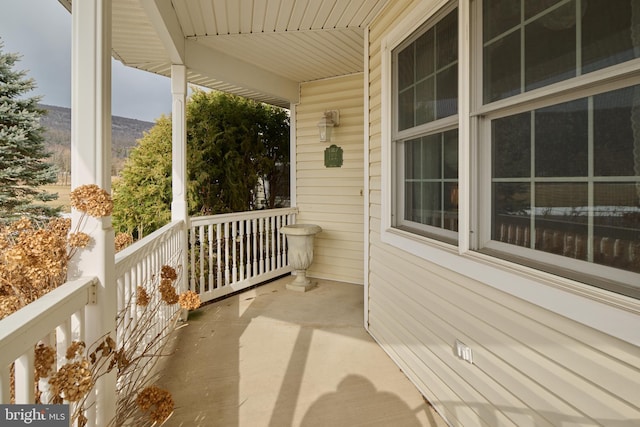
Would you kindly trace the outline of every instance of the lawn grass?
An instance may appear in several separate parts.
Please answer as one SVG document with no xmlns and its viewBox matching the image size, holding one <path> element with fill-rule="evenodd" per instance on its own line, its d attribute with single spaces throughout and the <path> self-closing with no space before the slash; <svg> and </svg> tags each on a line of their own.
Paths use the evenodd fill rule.
<svg viewBox="0 0 640 427">
<path fill-rule="evenodd" d="M 58 193 L 58 199 L 44 203 L 47 205 L 55 207 L 62 207 L 62 212 L 67 213 L 71 212 L 70 198 L 71 186 L 69 185 L 54 185 L 46 185 L 41 188 L 50 193 Z"/>
</svg>

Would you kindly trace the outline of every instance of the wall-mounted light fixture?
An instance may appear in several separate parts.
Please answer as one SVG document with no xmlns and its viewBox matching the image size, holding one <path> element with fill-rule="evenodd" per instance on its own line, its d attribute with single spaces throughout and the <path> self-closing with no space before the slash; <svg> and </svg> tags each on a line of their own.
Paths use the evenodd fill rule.
<svg viewBox="0 0 640 427">
<path fill-rule="evenodd" d="M 339 126 L 339 110 L 329 110 L 324 112 L 324 116 L 317 125 L 319 129 L 320 142 L 330 142 L 333 128 Z"/>
</svg>

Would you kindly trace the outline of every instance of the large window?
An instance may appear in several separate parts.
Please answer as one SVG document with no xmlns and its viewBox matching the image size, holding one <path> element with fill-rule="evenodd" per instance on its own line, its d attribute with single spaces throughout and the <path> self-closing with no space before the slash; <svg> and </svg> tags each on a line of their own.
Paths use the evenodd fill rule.
<svg viewBox="0 0 640 427">
<path fill-rule="evenodd" d="M 627 64 L 640 56 L 640 32 L 631 29 L 640 27 L 640 3 L 634 0 L 609 2 L 594 0 L 547 0 L 543 1 L 483 0 L 482 5 L 481 39 L 482 51 L 482 99 L 479 144 L 482 153 L 479 167 L 490 202 L 479 200 L 479 207 L 486 213 L 480 223 L 486 237 L 479 245 L 481 249 L 493 249 L 500 256 L 544 268 L 631 296 L 640 297 L 637 274 L 640 270 L 640 74 Z"/>
<path fill-rule="evenodd" d="M 394 114 L 392 138 L 395 149 L 394 176 L 395 187 L 393 226 L 399 228 L 453 242 L 456 238 L 458 227 L 458 134 L 457 130 L 458 96 L 458 29 L 457 8 L 450 6 L 435 16 L 392 52 L 393 70 L 393 108 Z"/>
</svg>

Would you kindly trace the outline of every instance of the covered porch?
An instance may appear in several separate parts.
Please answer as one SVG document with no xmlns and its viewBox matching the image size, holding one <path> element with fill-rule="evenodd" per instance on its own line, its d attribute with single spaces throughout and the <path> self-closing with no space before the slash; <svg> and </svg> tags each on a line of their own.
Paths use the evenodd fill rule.
<svg viewBox="0 0 640 427">
<path fill-rule="evenodd" d="M 140 390 L 134 383 L 159 386 L 171 393 L 175 407 L 165 426 L 390 426 L 446 426 L 443 420 L 363 326 L 365 296 L 361 285 L 312 277 L 315 287 L 307 292 L 290 291 L 286 286 L 296 278 L 290 274 L 289 247 L 276 229 L 296 222 L 297 208 L 189 218 L 189 228 L 183 221 L 175 221 L 116 254 L 115 291 L 117 310 L 114 355 L 134 339 L 143 341 L 131 355 L 157 355 L 156 361 L 116 375 L 101 373 L 85 401 L 68 401 L 72 414 L 81 407 L 87 424 L 74 419 L 72 425 L 122 425 L 112 412 L 103 411 L 107 404 L 122 410 L 121 394 L 131 389 Z M 92 342 L 94 317 L 108 315 L 96 294 L 98 279 L 88 276 L 67 283 L 0 322 L 0 398 L 3 403 L 45 403 L 51 395 L 48 380 L 72 361 L 65 352 L 75 342 L 85 342 L 89 353 L 100 356 L 100 342 Z M 161 303 L 156 287 L 161 270 L 168 265 L 186 273 L 176 280 L 175 289 L 189 288 L 198 293 L 202 301 L 210 301 L 185 315 L 178 306 Z M 57 355 L 50 377 L 33 377 L 41 360 L 33 348 L 43 345 L 53 348 Z M 141 283 L 157 308 L 151 321 L 138 303 Z M 185 252 L 190 262 L 181 265 Z"/>
<path fill-rule="evenodd" d="M 305 294 L 288 290 L 284 286 L 293 280 L 293 276 L 286 276 L 192 311 L 169 344 L 170 356 L 160 362 L 158 384 L 172 391 L 176 409 L 167 424 L 173 426 L 423 426 L 445 426 L 440 417 L 362 326 L 363 295 L 361 286 L 336 281 L 316 280 L 318 286 Z"/>
<path fill-rule="evenodd" d="M 325 400 L 321 396 L 348 391 L 348 399 L 330 410 L 333 424 L 367 422 L 387 424 L 388 418 L 409 425 L 431 425 L 434 415 L 419 393 L 366 332 L 365 219 L 367 192 L 364 170 L 364 83 L 366 27 L 386 3 L 382 0 L 361 0 L 354 2 L 290 2 L 277 8 L 267 2 L 206 1 L 202 3 L 161 0 L 101 0 L 94 2 L 58 0 L 72 15 L 72 188 L 94 184 L 109 192 L 111 188 L 111 74 L 111 57 L 133 67 L 170 77 L 172 96 L 172 186 L 171 223 L 115 255 L 111 217 L 87 218 L 85 228 L 95 244 L 79 253 L 69 282 L 21 312 L 4 319 L 0 332 L 0 403 L 47 402 L 47 379 L 34 376 L 34 346 L 53 346 L 57 357 L 52 376 L 73 361 L 65 351 L 78 340 L 88 344 L 87 356 L 107 353 L 105 336 L 112 338 L 115 352 L 133 340 L 141 340 L 143 349 L 171 339 L 176 349 L 155 372 L 175 397 L 177 410 L 167 425 L 275 425 L 312 424 L 322 417 L 311 411 Z M 188 83 L 223 91 L 289 109 L 291 120 L 291 208 L 197 218 L 189 217 L 187 202 L 186 115 Z M 260 287 L 251 305 L 239 295 L 230 300 L 246 311 L 226 312 L 227 323 L 215 318 L 224 301 L 199 309 L 188 323 L 180 323 L 181 309 L 163 305 L 158 294 L 150 299 L 161 308 L 153 321 L 146 320 L 138 302 L 143 288 L 152 295 L 165 265 L 176 268 L 175 292 L 195 291 L 205 302 L 291 273 L 287 244 L 278 229 L 286 224 L 318 223 L 324 231 L 316 240 L 316 257 L 308 276 L 333 283 L 302 295 L 274 291 L 276 302 L 267 313 L 256 313 L 255 305 L 267 299 Z M 119 398 L 130 391 L 127 378 L 110 369 L 96 368 L 100 374 L 82 406 L 71 403 L 75 425 L 104 426 L 122 424 L 112 416 L 120 411 Z M 323 160 L 329 141 L 320 143 L 316 123 L 330 111 L 340 110 L 340 130 L 332 139 L 344 155 L 339 165 L 329 168 Z M 215 401 L 189 398 L 189 390 L 199 397 L 210 386 L 201 382 L 203 372 L 223 375 L 210 381 L 219 387 Z M 215 351 L 205 352 L 199 331 L 226 323 L 226 332 L 206 337 Z M 292 298 L 305 301 L 298 311 L 308 317 L 296 318 L 286 301 Z M 265 397 L 256 403 L 241 398 L 244 390 L 259 390 Z M 192 376 L 191 385 L 174 387 L 186 369 Z M 244 366 L 248 349 L 262 365 Z M 154 384 L 152 373 L 144 366 L 142 384 Z M 246 369 L 259 369 L 271 377 L 248 377 Z M 328 288 L 347 289 L 328 299 L 321 297 Z M 268 326 L 284 333 L 263 335 L 257 332 Z M 196 343 L 185 344 L 192 330 L 198 333 Z M 279 353 L 265 353 L 264 339 Z M 82 214 L 72 212 L 73 224 L 81 223 Z M 390 402 L 398 400 L 398 409 L 388 412 Z M 150 333 L 139 335 L 147 321 Z M 200 402 L 197 411 L 185 405 Z M 195 414 L 201 418 L 178 422 Z"/>
</svg>

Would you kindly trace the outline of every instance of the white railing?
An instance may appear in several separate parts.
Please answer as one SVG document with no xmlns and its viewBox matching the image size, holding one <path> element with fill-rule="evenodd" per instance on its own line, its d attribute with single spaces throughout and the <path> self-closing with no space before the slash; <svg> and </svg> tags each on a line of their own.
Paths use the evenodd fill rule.
<svg viewBox="0 0 640 427">
<path fill-rule="evenodd" d="M 11 365 L 14 364 L 15 404 L 35 403 L 34 376 L 34 349 L 39 343 L 55 348 L 57 364 L 54 371 L 62 366 L 67 349 L 73 341 L 85 341 L 85 306 L 93 302 L 94 289 L 97 279 L 93 278 L 82 278 L 66 283 L 5 318 L 0 321 L 0 403 L 9 405 L 11 398 Z M 47 394 L 48 384 L 46 379 L 40 379 L 39 390 Z M 44 403 L 49 401 L 45 398 L 40 398 Z"/>
<path fill-rule="evenodd" d="M 268 280 L 292 271 L 288 264 L 286 239 L 278 230 L 283 226 L 295 223 L 296 207 L 191 218 L 190 227 L 189 257 L 185 224 L 182 220 L 171 223 L 120 252 L 115 256 L 115 275 L 117 295 L 117 319 L 116 344 L 118 348 L 132 340 L 163 344 L 168 333 L 172 331 L 181 309 L 178 304 L 163 304 L 159 299 L 158 286 L 162 268 L 166 265 L 174 267 L 178 277 L 174 287 L 178 293 L 186 289 L 187 261 L 190 265 L 189 288 L 199 293 L 203 302 Z M 89 335 L 85 309 L 89 305 L 101 303 L 95 300 L 97 277 L 77 279 L 66 283 L 0 321 L 0 404 L 10 404 L 13 393 L 14 403 L 35 403 L 35 348 L 40 344 L 52 347 L 56 354 L 56 363 L 47 378 L 41 378 L 38 384 L 42 403 L 50 402 L 48 379 L 60 369 L 66 360 L 66 351 L 74 341 L 85 341 Z M 139 286 L 144 288 L 149 297 L 149 305 L 158 307 L 152 321 L 144 320 L 145 309 L 137 304 Z M 87 412 L 89 426 L 106 424 L 107 420 L 95 418 L 113 415 L 105 414 L 98 415 L 95 410 Z M 128 378 L 119 378 L 116 386 L 119 393 L 126 392 Z M 100 396 L 94 391 L 89 400 L 100 406 L 101 400 L 110 397 Z M 144 342 L 140 347 L 151 353 L 155 353 Z"/>
<path fill-rule="evenodd" d="M 202 302 L 215 299 L 274 278 L 292 271 L 288 263 L 286 239 L 278 230 L 283 226 L 295 223 L 297 208 L 274 209 L 198 217 L 192 217 L 190 221 L 189 245 L 190 249 L 190 274 L 189 289 L 199 294 Z"/>
<path fill-rule="evenodd" d="M 160 304 L 158 291 L 162 266 L 174 267 L 179 277 L 174 285 L 178 292 L 183 289 L 184 268 L 182 264 L 184 251 L 183 244 L 183 234 L 185 230 L 184 221 L 175 221 L 159 229 L 116 254 L 115 263 L 115 273 L 117 288 L 118 326 L 117 335 L 117 342 L 119 346 L 131 339 L 137 325 L 145 311 L 137 302 L 137 290 L 139 286 L 144 288 L 149 298 L 149 302 L 145 307 L 159 307 L 158 315 L 153 324 L 145 325 L 148 329 L 147 339 L 161 341 L 172 328 L 169 323 L 177 321 L 177 314 L 180 309 L 179 304 Z"/>
</svg>

